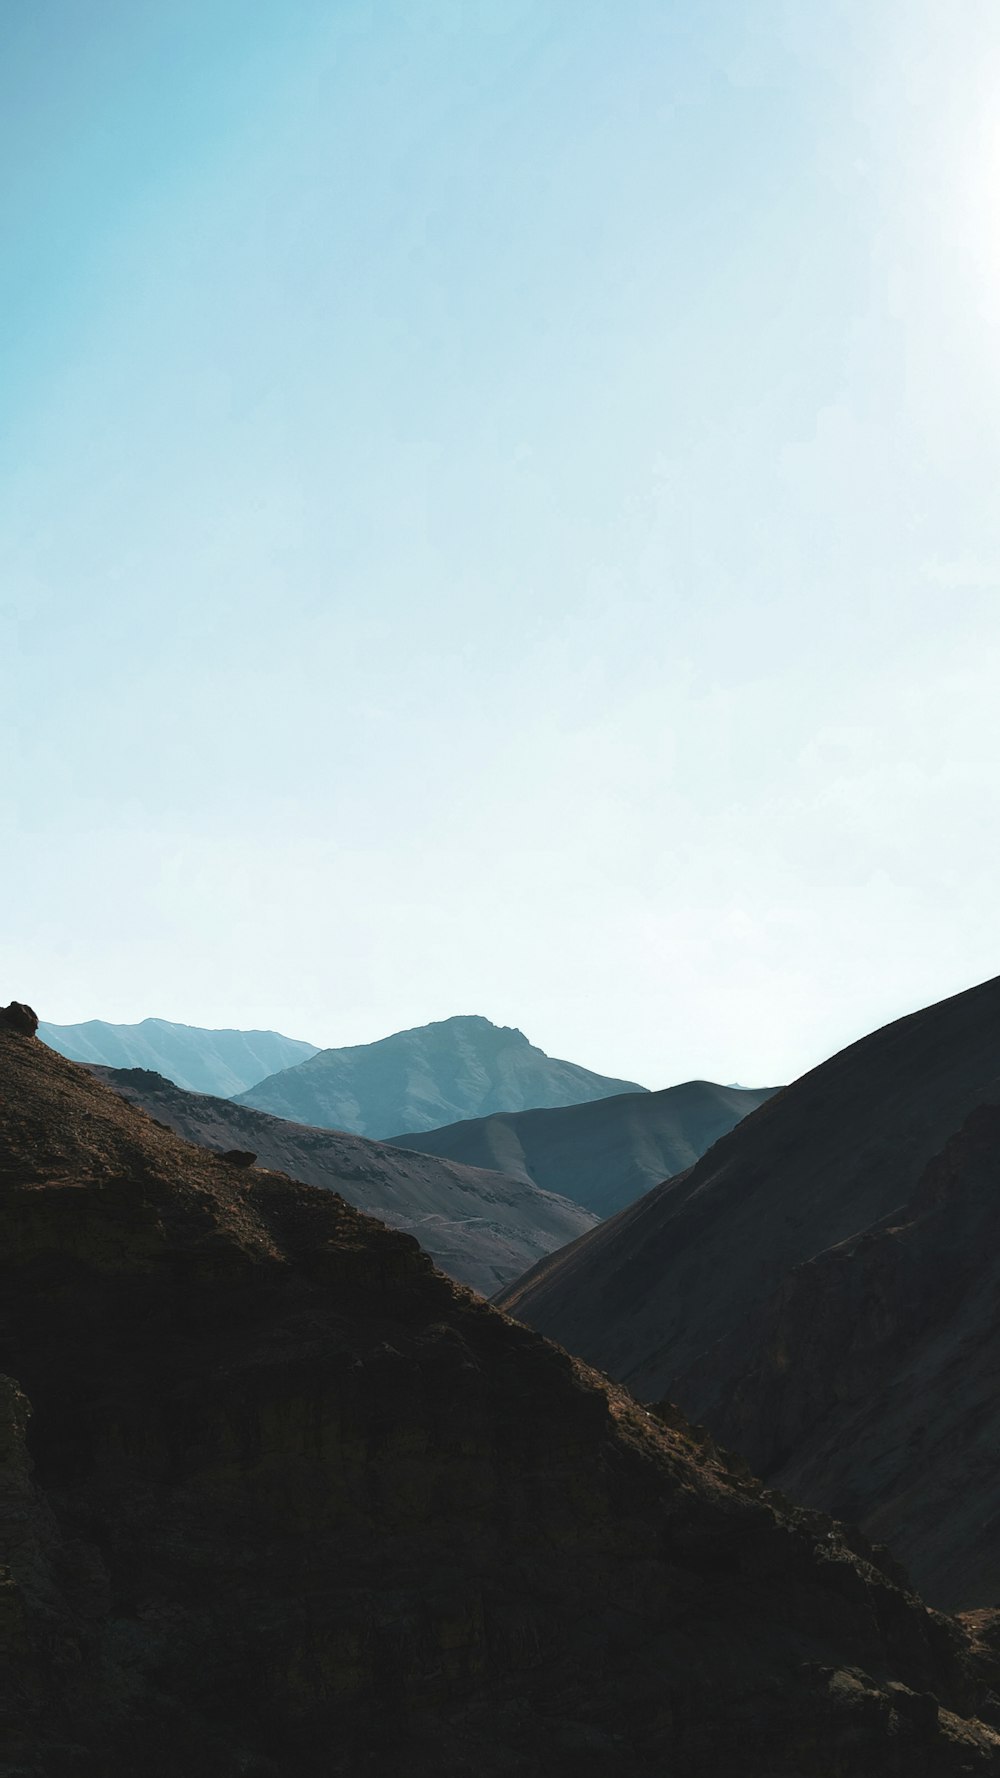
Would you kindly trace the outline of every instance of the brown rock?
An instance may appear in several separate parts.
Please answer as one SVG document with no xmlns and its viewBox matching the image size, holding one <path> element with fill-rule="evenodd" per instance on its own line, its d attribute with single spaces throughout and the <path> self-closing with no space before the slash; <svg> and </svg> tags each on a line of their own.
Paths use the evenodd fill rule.
<svg viewBox="0 0 1000 1778">
<path fill-rule="evenodd" d="M 34 1036 L 38 1028 L 39 1020 L 33 1009 L 26 1004 L 13 1001 L 4 1008 L 0 1008 L 0 1027 L 17 1032 L 23 1035 Z"/>
</svg>

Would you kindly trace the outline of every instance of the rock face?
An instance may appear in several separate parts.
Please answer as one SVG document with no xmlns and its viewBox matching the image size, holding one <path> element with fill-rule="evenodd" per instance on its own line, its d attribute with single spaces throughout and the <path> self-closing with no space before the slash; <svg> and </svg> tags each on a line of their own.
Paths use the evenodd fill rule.
<svg viewBox="0 0 1000 1778">
<path fill-rule="evenodd" d="M 987 1381 L 1000 1355 L 994 1335 L 1000 1271 L 991 1219 L 1000 1184 L 989 1107 L 1000 1103 L 1000 981 L 995 980 L 885 1028 L 843 1052 L 765 1104 L 688 1171 L 540 1266 L 498 1299 L 510 1310 L 652 1398 L 668 1395 L 772 1479 L 818 1506 L 850 1515 L 892 1546 L 936 1602 L 974 1607 L 1000 1598 L 1000 1536 L 995 1477 L 1000 1428 Z"/>
<path fill-rule="evenodd" d="M 308 1183 L 337 1191 L 350 1203 L 394 1227 L 414 1234 L 437 1265 L 452 1277 L 489 1296 L 545 1254 L 574 1239 L 594 1223 L 594 1216 L 567 1200 L 521 1179 L 403 1151 L 354 1136 L 297 1125 L 224 1099 L 183 1092 L 161 1076 L 147 1071 L 95 1069 L 94 1073 L 130 1101 L 188 1140 L 285 1172 Z"/>
<path fill-rule="evenodd" d="M 436 1274 L 413 1240 L 369 1221 L 334 1196 L 257 1169 L 241 1172 L 157 1127 L 93 1077 L 26 1036 L 0 1031 L 0 1613 L 0 1770 L 52 1778 L 356 1778 L 465 1778 L 472 1770 L 493 1778 L 719 1778 L 920 1778 L 1000 1771 L 1000 1736 L 985 1723 L 998 1673 L 988 1616 L 969 1628 L 927 1611 L 883 1557 L 851 1533 L 770 1493 L 684 1428 L 656 1418 L 566 1355 Z"/>
<path fill-rule="evenodd" d="M 31 1037 L 37 1032 L 39 1022 L 37 1016 L 31 1007 L 23 1003 L 12 1001 L 4 1008 L 0 1008 L 0 1028 L 5 1028 Z"/>
<path fill-rule="evenodd" d="M 391 1138 L 394 1144 L 473 1165 L 491 1167 L 568 1197 L 603 1219 L 614 1214 L 669 1176 L 689 1167 L 717 1140 L 774 1093 L 774 1089 L 738 1089 L 695 1080 L 657 1092 L 624 1094 L 572 1106 L 493 1114 L 487 1118 L 467 1120 L 425 1133 L 412 1132 Z"/>
<path fill-rule="evenodd" d="M 645 1091 L 635 1083 L 610 1079 L 573 1064 L 548 1057 L 516 1029 L 494 1026 L 487 1018 L 461 1016 L 402 1032 L 370 1044 L 320 1051 L 309 1060 L 272 1077 L 237 1097 L 239 1102 L 295 1121 L 387 1140 L 396 1130 L 425 1131 L 465 1118 L 538 1106 L 566 1105 L 628 1091 Z"/>
<path fill-rule="evenodd" d="M 157 1072 L 186 1090 L 229 1096 L 239 1093 L 277 1070 L 288 1068 L 316 1053 L 316 1046 L 269 1031 L 209 1030 L 150 1017 L 134 1025 L 116 1025 L 97 1019 L 73 1025 L 41 1024 L 37 1033 L 49 1046 L 73 1060 L 117 1068 L 142 1068 Z"/>
</svg>

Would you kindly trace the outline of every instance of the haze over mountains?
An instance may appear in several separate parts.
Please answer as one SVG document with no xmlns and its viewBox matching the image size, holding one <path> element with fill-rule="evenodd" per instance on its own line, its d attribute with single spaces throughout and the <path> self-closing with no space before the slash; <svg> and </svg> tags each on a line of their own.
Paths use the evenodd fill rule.
<svg viewBox="0 0 1000 1778">
<path fill-rule="evenodd" d="M 98 1018 L 69 1026 L 40 1022 L 38 1035 L 55 1050 L 71 1059 L 119 1068 L 144 1068 L 158 1072 L 187 1090 L 229 1096 L 242 1091 L 275 1071 L 290 1067 L 316 1053 L 316 1046 L 272 1031 L 210 1030 L 149 1017 L 136 1025 L 112 1024 Z"/>
<path fill-rule="evenodd" d="M 625 1092 L 645 1092 L 637 1083 L 604 1077 L 578 1065 L 549 1057 L 515 1028 L 497 1026 L 481 1016 L 457 1016 L 392 1035 L 374 1043 L 323 1050 L 239 1095 L 240 1102 L 294 1121 L 386 1139 L 401 1130 L 417 1132 L 499 1111 L 574 1104 Z"/>
<path fill-rule="evenodd" d="M 394 1145 L 481 1167 L 490 1167 L 567 1196 L 602 1218 L 613 1214 L 656 1184 L 692 1164 L 714 1142 L 771 1095 L 775 1089 L 739 1089 L 702 1081 L 693 1081 L 657 1092 L 623 1094 L 568 1107 L 496 1113 L 486 1118 L 467 1120 L 428 1132 L 411 1132 L 391 1138 Z"/>
<path fill-rule="evenodd" d="M 506 1309 L 605 1369 L 647 1400 L 668 1396 L 776 1483 L 815 1506 L 850 1516 L 892 1547 L 933 1599 L 947 1605 L 979 1606 L 1000 1597 L 1000 1515 L 996 1480 L 1000 1435 L 1000 1112 L 1000 977 L 894 1023 L 856 1043 L 769 1100 L 691 1167 L 537 1267 L 498 1299 Z"/>
<path fill-rule="evenodd" d="M 142 1772 L 148 1778 L 386 1778 L 513 1778 L 720 1778 L 941 1778 L 1000 1773 L 994 1618 L 964 1624 L 926 1611 L 883 1552 L 819 1514 L 802 1512 L 695 1439 L 675 1413 L 662 1418 L 435 1272 L 414 1241 L 363 1216 L 334 1195 L 255 1168 L 242 1171 L 156 1126 L 88 1072 L 40 1043 L 18 1022 L 0 1026 L 0 1758 L 8 1771 L 78 1778 Z"/>
<path fill-rule="evenodd" d="M 351 1204 L 393 1227 L 412 1233 L 437 1265 L 450 1276 L 488 1296 L 522 1273 L 544 1254 L 576 1238 L 597 1220 L 589 1211 L 526 1180 L 396 1148 L 345 1133 L 301 1126 L 225 1099 L 186 1092 L 159 1075 L 145 1071 L 95 1068 L 93 1072 L 128 1100 L 188 1140 L 218 1150 L 252 1151 L 261 1167 L 277 1169 L 307 1183 L 337 1191 Z"/>
</svg>

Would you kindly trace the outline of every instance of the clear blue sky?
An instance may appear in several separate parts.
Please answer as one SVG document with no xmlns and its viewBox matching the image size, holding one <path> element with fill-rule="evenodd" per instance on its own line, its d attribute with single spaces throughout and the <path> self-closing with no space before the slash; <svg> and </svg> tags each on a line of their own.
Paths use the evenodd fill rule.
<svg viewBox="0 0 1000 1778">
<path fill-rule="evenodd" d="M 56 1021 L 157 1015 L 203 1024 L 272 1026 L 322 1044 L 359 1041 L 455 1012 L 481 1012 L 584 1064 L 656 1085 L 696 1075 L 758 1083 L 788 1078 L 877 1023 L 998 971 L 1000 595 L 1000 9 L 979 1 L 338 0 L 8 0 L 0 6 L 0 649 L 1 987 Z"/>
</svg>

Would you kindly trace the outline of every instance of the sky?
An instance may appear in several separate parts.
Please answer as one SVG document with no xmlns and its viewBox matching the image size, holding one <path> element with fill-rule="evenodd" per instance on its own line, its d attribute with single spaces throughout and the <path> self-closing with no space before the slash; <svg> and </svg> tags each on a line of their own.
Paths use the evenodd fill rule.
<svg viewBox="0 0 1000 1778">
<path fill-rule="evenodd" d="M 358 1042 L 460 1012 L 519 1027 L 549 1052 L 654 1087 L 697 1076 L 762 1085 L 789 1079 L 883 1022 L 997 973 L 1000 854 L 1000 9 L 987 0 L 217 0 L 0 0 L 0 997 L 26 999 L 48 1020 L 168 1018 L 199 1025 L 274 1028 L 324 1046 Z"/>
</svg>

